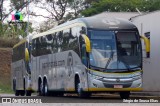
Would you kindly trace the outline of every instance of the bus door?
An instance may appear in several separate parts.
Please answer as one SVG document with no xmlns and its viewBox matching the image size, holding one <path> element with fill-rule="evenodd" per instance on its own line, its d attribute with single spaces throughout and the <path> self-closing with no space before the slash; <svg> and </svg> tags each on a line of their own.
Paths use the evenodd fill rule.
<svg viewBox="0 0 160 106">
<path fill-rule="evenodd" d="M 87 68 L 88 64 L 87 56 L 86 49 L 86 45 L 84 44 L 82 44 L 82 50 L 81 54 L 82 60 L 82 62 Z"/>
</svg>

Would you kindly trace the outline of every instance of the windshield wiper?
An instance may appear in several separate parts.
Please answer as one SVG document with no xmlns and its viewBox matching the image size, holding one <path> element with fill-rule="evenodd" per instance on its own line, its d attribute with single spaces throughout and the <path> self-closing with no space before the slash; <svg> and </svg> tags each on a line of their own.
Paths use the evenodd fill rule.
<svg viewBox="0 0 160 106">
<path fill-rule="evenodd" d="M 142 69 L 140 67 L 142 66 L 139 66 L 135 67 L 129 69 L 134 71 L 136 69 Z"/>
<path fill-rule="evenodd" d="M 110 57 L 107 62 L 105 68 L 106 70 L 108 67 L 110 62 L 113 57 L 114 53 L 111 48 L 111 53 Z"/>
<path fill-rule="evenodd" d="M 128 63 L 124 61 L 123 57 L 122 56 L 120 60 L 124 63 L 124 64 L 126 67 L 128 71 L 136 71 L 134 70 L 141 67 L 139 66 L 131 68 Z"/>
</svg>

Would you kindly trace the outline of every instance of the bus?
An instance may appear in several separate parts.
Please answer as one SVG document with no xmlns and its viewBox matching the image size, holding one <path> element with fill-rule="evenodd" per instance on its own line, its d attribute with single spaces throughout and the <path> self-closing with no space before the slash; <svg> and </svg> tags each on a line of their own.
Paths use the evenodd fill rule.
<svg viewBox="0 0 160 106">
<path fill-rule="evenodd" d="M 29 77 L 26 81 L 22 81 L 23 78 L 16 78 L 20 74 L 15 74 L 13 82 L 16 82 L 16 90 L 14 91 L 19 91 L 19 88 L 24 88 L 20 91 L 24 93 L 26 88 L 22 85 L 27 81 L 29 86 L 30 90 L 26 90 L 30 96 L 33 91 L 38 93 L 40 95 L 46 96 L 50 94 L 57 95 L 62 95 L 65 93 L 77 93 L 79 97 L 89 97 L 92 93 L 109 92 L 118 92 L 121 98 L 125 99 L 129 98 L 131 91 L 142 91 L 142 76 L 143 72 L 142 67 L 142 55 L 141 38 L 143 38 L 147 45 L 148 43 L 145 37 L 140 37 L 137 28 L 130 22 L 126 20 L 117 18 L 99 17 L 93 16 L 89 17 L 80 18 L 70 21 L 55 27 L 45 32 L 35 35 L 33 35 L 29 41 L 29 46 L 23 46 L 23 56 L 22 60 L 26 61 L 26 63 L 30 65 L 25 70 L 29 69 L 30 71 Z M 18 61 L 19 62 L 13 61 L 12 65 L 13 65 L 12 69 L 17 71 L 17 67 L 22 67 L 24 62 Z M 15 52 L 21 51 L 16 47 L 20 47 L 23 43 L 16 45 L 13 49 L 13 52 L 16 54 L 13 53 L 13 58 L 19 56 Z M 18 82 L 20 87 L 17 87 Z M 18 51 L 14 51 L 17 48 Z M 20 79 L 20 82 L 16 81 Z M 18 68 L 21 70 L 23 68 Z"/>
<path fill-rule="evenodd" d="M 19 44 L 14 45 L 14 46 L 12 50 L 12 55 L 11 72 L 12 88 L 14 91 L 16 96 L 20 96 L 18 95 L 24 96 L 26 93 L 26 96 L 31 96 L 31 83 L 30 85 L 31 77 L 31 73 L 29 61 L 31 60 L 27 60 L 30 58 L 25 56 L 29 56 L 29 50 L 28 52 L 30 46 L 29 45 L 29 36 L 26 38 L 25 38 L 18 43 Z"/>
</svg>

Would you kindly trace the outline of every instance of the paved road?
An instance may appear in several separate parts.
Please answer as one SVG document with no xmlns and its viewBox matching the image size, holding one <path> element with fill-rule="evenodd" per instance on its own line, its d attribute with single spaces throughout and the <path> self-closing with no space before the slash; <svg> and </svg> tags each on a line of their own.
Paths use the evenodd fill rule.
<svg viewBox="0 0 160 106">
<path fill-rule="evenodd" d="M 126 100 L 122 100 L 119 96 L 118 94 L 96 94 L 91 96 L 93 97 L 83 99 L 79 98 L 78 98 L 76 94 L 66 94 L 65 96 L 61 97 L 56 97 L 52 96 L 44 97 L 34 95 L 30 97 L 26 97 L 22 96 L 16 97 L 12 94 L 0 94 L 1 97 L 12 97 L 16 99 L 40 99 L 42 103 L 130 103 L 128 102 L 135 103 L 158 103 L 156 102 L 160 103 L 160 97 L 154 96 L 143 96 L 131 95 L 130 99 Z"/>
</svg>

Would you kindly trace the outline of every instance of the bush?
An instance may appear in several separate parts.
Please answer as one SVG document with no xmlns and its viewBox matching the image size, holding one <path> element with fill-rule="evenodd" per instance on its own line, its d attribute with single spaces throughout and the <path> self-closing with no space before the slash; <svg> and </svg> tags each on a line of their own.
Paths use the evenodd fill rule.
<svg viewBox="0 0 160 106">
<path fill-rule="evenodd" d="M 0 47 L 7 47 L 11 48 L 16 44 L 20 41 L 19 40 L 18 38 L 0 38 Z"/>
</svg>

